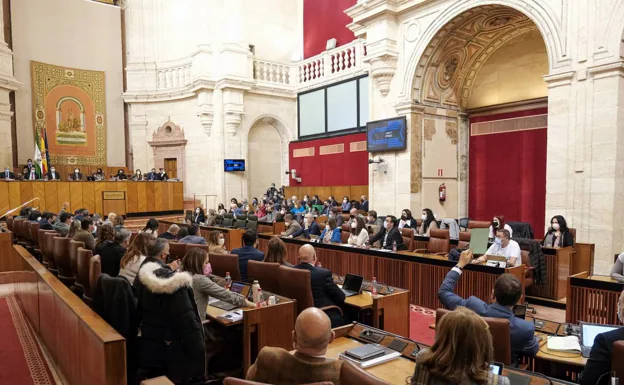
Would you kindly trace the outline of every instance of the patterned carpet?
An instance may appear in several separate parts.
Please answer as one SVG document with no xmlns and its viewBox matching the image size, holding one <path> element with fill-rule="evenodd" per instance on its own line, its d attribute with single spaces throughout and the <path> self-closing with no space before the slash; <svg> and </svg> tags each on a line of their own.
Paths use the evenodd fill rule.
<svg viewBox="0 0 624 385">
<path fill-rule="evenodd" d="M 435 311 L 433 310 L 414 305 L 410 305 L 410 339 L 420 343 L 431 346 L 434 343 L 435 331 L 429 327 L 435 323 Z"/>
<path fill-rule="evenodd" d="M 2 330 L 2 342 L 0 346 L 0 361 L 2 365 L 0 372 L 0 384 L 25 385 L 58 385 L 54 378 L 40 347 L 38 340 L 18 305 L 17 300 L 12 296 L 0 298 L 0 330 Z"/>
</svg>

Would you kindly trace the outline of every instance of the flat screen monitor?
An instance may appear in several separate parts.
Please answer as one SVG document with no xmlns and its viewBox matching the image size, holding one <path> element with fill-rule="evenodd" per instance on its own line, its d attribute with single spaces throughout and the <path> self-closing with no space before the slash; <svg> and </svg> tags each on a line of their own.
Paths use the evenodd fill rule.
<svg viewBox="0 0 624 385">
<path fill-rule="evenodd" d="M 224 171 L 228 172 L 229 171 L 245 171 L 245 160 L 241 159 L 225 159 L 224 162 Z"/>
<path fill-rule="evenodd" d="M 370 122 L 367 123 L 367 151 L 370 152 L 396 151 L 406 149 L 406 120 L 405 116 Z"/>
</svg>

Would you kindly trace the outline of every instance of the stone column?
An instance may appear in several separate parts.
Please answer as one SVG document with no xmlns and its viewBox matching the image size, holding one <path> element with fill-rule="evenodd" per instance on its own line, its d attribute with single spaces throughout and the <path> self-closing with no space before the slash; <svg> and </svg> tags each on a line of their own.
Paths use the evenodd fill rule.
<svg viewBox="0 0 624 385">
<path fill-rule="evenodd" d="M 153 152 L 148 142 L 152 140 L 152 135 L 148 131 L 148 123 L 146 113 L 146 105 L 138 103 L 129 104 L 129 125 L 131 149 L 133 154 L 134 168 L 140 169 L 145 173 L 149 172 L 153 166 Z"/>
<path fill-rule="evenodd" d="M 459 218 L 464 218 L 468 216 L 469 188 L 469 151 L 470 129 L 470 122 L 467 114 L 461 113 L 459 114 L 458 153 L 458 198 Z"/>
<path fill-rule="evenodd" d="M 13 163 L 12 134 L 11 129 L 11 119 L 13 119 L 13 113 L 11 110 L 9 95 L 11 91 L 16 91 L 22 84 L 15 79 L 13 69 L 13 52 L 9 49 L 4 36 L 3 13 L 9 10 L 5 10 L 0 5 L 0 77 L 2 80 L 0 83 L 0 167 L 8 166 L 11 167 Z"/>
</svg>

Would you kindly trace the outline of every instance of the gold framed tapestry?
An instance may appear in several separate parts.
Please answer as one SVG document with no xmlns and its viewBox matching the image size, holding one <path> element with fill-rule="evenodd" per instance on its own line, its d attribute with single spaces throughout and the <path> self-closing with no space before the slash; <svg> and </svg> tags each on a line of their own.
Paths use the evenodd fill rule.
<svg viewBox="0 0 624 385">
<path fill-rule="evenodd" d="M 106 151 L 105 86 L 105 73 L 101 71 L 92 71 L 63 67 L 31 61 L 31 69 L 33 101 L 34 129 L 46 132 L 47 140 L 47 146 L 51 164 L 101 165 L 107 163 Z"/>
</svg>

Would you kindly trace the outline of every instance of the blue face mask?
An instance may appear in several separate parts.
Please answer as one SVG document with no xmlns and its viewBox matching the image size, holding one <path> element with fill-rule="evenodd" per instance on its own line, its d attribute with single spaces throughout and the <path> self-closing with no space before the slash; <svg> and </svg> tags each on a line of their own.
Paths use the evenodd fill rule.
<svg viewBox="0 0 624 385">
<path fill-rule="evenodd" d="M 501 246 L 502 242 L 500 238 L 495 238 L 494 241 L 495 244 L 499 246 Z"/>
</svg>

